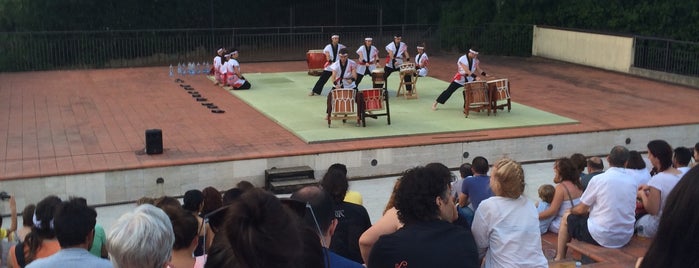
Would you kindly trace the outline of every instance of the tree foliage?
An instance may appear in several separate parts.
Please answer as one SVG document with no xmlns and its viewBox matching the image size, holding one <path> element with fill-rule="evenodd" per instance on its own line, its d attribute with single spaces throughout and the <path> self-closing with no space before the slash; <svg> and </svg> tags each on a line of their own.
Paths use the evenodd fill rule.
<svg viewBox="0 0 699 268">
<path fill-rule="evenodd" d="M 423 1 L 415 0 L 357 0 L 351 1 L 329 0 L 262 0 L 256 1 L 226 0 L 35 0 L 2 0 L 0 4 L 0 31 L 10 32 L 25 31 L 114 30 L 205 28 L 314 26 L 323 26 L 409 24 L 438 24 L 443 27 L 466 27 L 480 26 L 491 23 L 504 24 L 533 24 L 607 32 L 653 36 L 689 41 L 699 41 L 699 1 L 669 0 L 444 0 Z"/>
</svg>

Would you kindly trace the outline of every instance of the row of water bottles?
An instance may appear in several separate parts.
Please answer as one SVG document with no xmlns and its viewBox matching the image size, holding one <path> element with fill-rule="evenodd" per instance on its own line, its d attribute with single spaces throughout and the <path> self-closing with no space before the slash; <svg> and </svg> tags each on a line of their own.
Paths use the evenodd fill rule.
<svg viewBox="0 0 699 268">
<path fill-rule="evenodd" d="M 206 62 L 198 63 L 191 62 L 187 63 L 178 63 L 177 68 L 177 74 L 181 76 L 188 75 L 203 74 L 207 74 L 211 67 L 210 63 Z M 169 65 L 169 76 L 174 76 L 174 69 L 173 65 Z"/>
</svg>

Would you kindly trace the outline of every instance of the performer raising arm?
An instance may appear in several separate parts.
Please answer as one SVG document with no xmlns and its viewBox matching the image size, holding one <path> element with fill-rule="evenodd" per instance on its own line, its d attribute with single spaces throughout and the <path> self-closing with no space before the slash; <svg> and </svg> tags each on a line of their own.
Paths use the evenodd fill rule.
<svg viewBox="0 0 699 268">
<path fill-rule="evenodd" d="M 468 53 L 460 57 L 457 63 L 457 72 L 454 77 L 452 83 L 441 93 L 432 106 L 432 110 L 436 110 L 438 104 L 444 104 L 454 92 L 457 88 L 464 86 L 465 82 L 480 81 L 481 79 L 478 75 L 486 76 L 486 73 L 479 67 L 478 52 L 473 49 L 469 49 Z"/>
</svg>

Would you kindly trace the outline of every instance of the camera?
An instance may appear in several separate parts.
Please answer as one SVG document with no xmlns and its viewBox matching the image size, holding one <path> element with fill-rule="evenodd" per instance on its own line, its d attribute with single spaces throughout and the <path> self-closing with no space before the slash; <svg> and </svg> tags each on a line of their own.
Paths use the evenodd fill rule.
<svg viewBox="0 0 699 268">
<path fill-rule="evenodd" d="M 5 201 L 9 200 L 11 197 L 7 192 L 3 191 L 1 192 L 0 193 L 0 200 Z"/>
</svg>

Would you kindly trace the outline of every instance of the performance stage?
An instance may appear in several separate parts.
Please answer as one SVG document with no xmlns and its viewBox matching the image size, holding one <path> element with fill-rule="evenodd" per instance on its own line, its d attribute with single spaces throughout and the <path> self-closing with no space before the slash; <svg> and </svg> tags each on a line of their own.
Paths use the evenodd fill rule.
<svg viewBox="0 0 699 268">
<path fill-rule="evenodd" d="M 205 75 L 170 77 L 167 67 L 57 71 L 22 73 L 0 73 L 0 189 L 15 194 L 20 208 L 49 194 L 85 196 L 91 204 L 106 204 L 134 200 L 143 196 L 180 195 L 189 189 L 211 186 L 224 190 L 244 179 L 260 186 L 264 184 L 264 171 L 274 167 L 311 166 L 319 179 L 330 164 L 340 161 L 348 166 L 350 176 L 363 178 L 398 174 L 407 168 L 439 161 L 454 169 L 479 154 L 493 160 L 505 156 L 524 162 L 546 161 L 578 152 L 588 155 L 607 154 L 612 145 L 620 144 L 642 152 L 650 139 L 666 139 L 674 146 L 693 146 L 699 139 L 699 90 L 592 68 L 538 58 L 481 57 L 483 67 L 489 74 L 510 79 L 515 105 L 510 113 L 499 111 L 497 116 L 476 113 L 465 118 L 461 112 L 461 89 L 438 111 L 429 108 L 436 95 L 444 89 L 455 71 L 457 55 L 430 55 L 430 78 L 418 80 L 419 100 L 396 99 L 397 73 L 390 80 L 392 124 L 388 127 L 384 118 L 368 119 L 366 128 L 335 121 L 330 129 L 324 120 L 325 96 L 306 96 L 317 77 L 305 76 L 306 62 L 247 63 L 241 58 L 243 72 L 253 85 L 252 90 L 232 92 L 214 85 Z M 162 129 L 164 154 L 148 155 L 144 153 L 145 141 L 144 134 L 147 129 Z M 174 82 L 178 77 L 226 113 L 213 113 Z M 548 116 L 557 120 L 540 122 Z M 263 105 L 274 106 L 270 108 L 254 108 Z"/>
<path fill-rule="evenodd" d="M 430 77 L 421 77 L 417 81 L 419 99 L 407 99 L 401 96 L 396 98 L 396 89 L 399 83 L 398 73 L 389 77 L 389 104 L 392 124 L 388 126 L 386 116 L 375 119 L 367 118 L 367 127 L 356 127 L 354 119 L 347 122 L 334 121 L 329 128 L 325 119 L 326 97 L 330 90 L 329 82 L 321 96 L 308 97 L 309 86 L 316 83 L 318 76 L 310 76 L 303 72 L 281 72 L 279 73 L 257 73 L 244 75 L 247 79 L 254 82 L 254 90 L 231 90 L 230 92 L 307 143 L 341 141 L 427 134 L 466 132 L 474 132 L 489 129 L 499 129 L 573 123 L 578 121 L 517 103 L 515 98 L 511 112 L 501 111 L 496 115 L 484 112 L 471 112 L 467 119 L 463 113 L 463 97 L 459 89 L 448 102 L 436 111 L 431 111 L 431 105 L 441 92 L 449 83 Z M 370 85 L 371 80 L 367 77 L 360 86 Z M 518 94 L 517 89 L 511 89 L 514 95 Z"/>
</svg>

